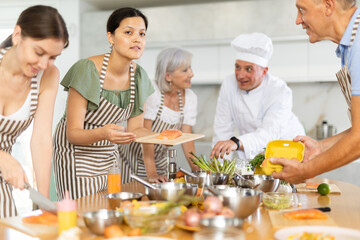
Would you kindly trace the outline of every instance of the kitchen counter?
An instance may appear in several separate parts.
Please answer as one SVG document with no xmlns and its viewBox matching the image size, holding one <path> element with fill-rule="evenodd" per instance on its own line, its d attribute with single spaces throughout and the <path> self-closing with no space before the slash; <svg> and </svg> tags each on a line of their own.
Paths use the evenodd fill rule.
<svg viewBox="0 0 360 240">
<path fill-rule="evenodd" d="M 330 194 L 327 196 L 321 196 L 317 193 L 297 194 L 299 201 L 302 205 L 301 208 L 311 208 L 328 206 L 331 207 L 331 211 L 329 215 L 335 222 L 337 226 L 356 229 L 360 230 L 360 187 L 340 181 L 324 179 L 312 179 L 311 182 L 325 182 L 335 184 L 341 190 L 341 194 Z M 272 226 L 268 212 L 268 210 L 261 206 L 244 222 L 243 230 L 246 236 L 246 240 L 270 239 L 274 239 L 273 235 L 275 231 Z M 88 211 L 97 210 L 101 208 L 107 208 L 108 204 L 107 200 L 103 195 L 107 193 L 99 193 L 81 198 L 76 200 L 78 205 L 78 212 L 81 213 Z M 175 227 L 170 233 L 161 236 L 175 239 L 188 240 L 193 239 L 193 233 Z M 19 232 L 0 224 L 0 239 L 26 239 L 22 237 L 15 237 Z M 122 191 L 140 192 L 144 192 L 144 186 L 137 182 L 132 182 L 127 184 L 122 185 Z M 104 238 L 92 234 L 84 227 L 84 231 L 80 239 L 102 239 Z M 57 239 L 55 238 L 45 238 L 48 239 Z M 25 238 L 28 239 L 35 239 L 33 238 Z"/>
</svg>

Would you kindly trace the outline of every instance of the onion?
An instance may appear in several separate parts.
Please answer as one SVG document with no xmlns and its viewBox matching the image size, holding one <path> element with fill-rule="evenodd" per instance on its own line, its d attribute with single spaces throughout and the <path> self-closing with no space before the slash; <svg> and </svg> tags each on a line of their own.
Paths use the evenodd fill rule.
<svg viewBox="0 0 360 240">
<path fill-rule="evenodd" d="M 216 216 L 217 215 L 213 212 L 203 212 L 201 215 L 201 219 L 208 218 L 212 218 Z"/>
<path fill-rule="evenodd" d="M 232 209 L 231 211 L 231 209 L 227 207 L 223 207 L 223 208 L 219 215 L 222 215 L 227 218 L 233 218 L 235 215 L 233 211 Z"/>
<path fill-rule="evenodd" d="M 214 196 L 208 196 L 204 201 L 203 206 L 205 211 L 210 212 L 212 212 L 216 214 L 220 213 L 223 207 L 222 203 L 219 198 L 218 198 Z"/>
<path fill-rule="evenodd" d="M 199 226 L 201 217 L 200 218 L 200 213 L 198 212 L 194 209 L 189 209 L 184 212 L 184 222 L 186 226 L 194 227 Z"/>
</svg>

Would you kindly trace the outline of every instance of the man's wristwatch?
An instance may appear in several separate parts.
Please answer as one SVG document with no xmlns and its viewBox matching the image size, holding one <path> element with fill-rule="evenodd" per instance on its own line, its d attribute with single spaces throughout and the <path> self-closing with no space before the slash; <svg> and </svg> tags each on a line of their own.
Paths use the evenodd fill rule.
<svg viewBox="0 0 360 240">
<path fill-rule="evenodd" d="M 239 143 L 239 139 L 234 136 L 229 139 L 231 140 L 237 144 L 237 149 L 235 150 L 239 150 L 240 144 Z"/>
</svg>

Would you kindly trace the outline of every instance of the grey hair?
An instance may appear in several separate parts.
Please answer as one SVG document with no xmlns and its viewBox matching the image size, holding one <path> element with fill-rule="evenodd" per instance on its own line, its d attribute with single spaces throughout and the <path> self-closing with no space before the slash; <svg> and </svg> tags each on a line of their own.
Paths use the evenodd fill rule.
<svg viewBox="0 0 360 240">
<path fill-rule="evenodd" d="M 180 67 L 182 66 L 187 67 L 191 65 L 192 53 L 180 48 L 176 47 L 170 47 L 172 48 L 167 48 L 161 51 L 157 57 L 156 66 L 155 81 L 160 91 L 168 92 L 171 91 L 171 87 L 169 83 L 165 80 L 166 73 L 172 73 Z"/>
</svg>

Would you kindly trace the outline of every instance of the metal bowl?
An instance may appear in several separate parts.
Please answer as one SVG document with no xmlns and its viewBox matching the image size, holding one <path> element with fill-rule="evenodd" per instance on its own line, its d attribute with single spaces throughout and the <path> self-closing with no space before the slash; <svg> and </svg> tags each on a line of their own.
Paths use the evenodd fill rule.
<svg viewBox="0 0 360 240">
<path fill-rule="evenodd" d="M 176 199 L 179 195 L 184 194 L 191 196 L 195 196 L 197 192 L 198 186 L 197 184 L 184 183 L 172 182 L 166 182 L 164 183 L 153 183 L 152 185 L 156 187 L 156 189 L 152 189 L 150 188 L 145 186 L 145 193 L 151 201 L 152 200 L 160 200 L 171 201 Z"/>
<path fill-rule="evenodd" d="M 198 187 L 202 188 L 205 186 L 213 185 L 212 184 L 211 179 L 209 175 L 204 171 L 194 171 L 196 172 L 191 172 L 197 176 L 198 177 L 192 177 L 188 175 L 185 175 L 184 177 L 186 182 L 188 183 L 197 184 L 198 186 Z"/>
<path fill-rule="evenodd" d="M 257 174 L 253 175 L 240 175 L 243 177 L 247 180 L 248 180 L 252 181 L 255 185 L 260 184 L 256 189 L 265 192 L 275 192 L 278 188 L 280 185 L 280 181 L 279 179 L 275 179 L 270 175 L 260 175 Z M 233 179 L 235 182 L 237 186 L 244 188 L 249 188 L 249 185 L 245 183 L 247 182 L 238 176 L 234 176 Z"/>
<path fill-rule="evenodd" d="M 238 227 L 242 227 L 243 223 L 243 219 L 239 218 L 226 218 L 225 216 L 220 215 L 210 218 L 205 218 L 201 219 L 200 224 L 200 225 L 204 227 L 215 228 L 219 228 Z"/>
<path fill-rule="evenodd" d="M 263 192 L 261 191 L 250 189 L 242 188 L 231 187 L 224 189 L 218 189 L 220 196 L 219 196 L 222 200 L 224 206 L 228 207 L 234 211 L 235 217 L 240 218 L 245 218 L 251 215 L 259 206 L 261 202 Z"/>
<path fill-rule="evenodd" d="M 90 231 L 94 233 L 99 235 L 103 235 L 104 233 L 105 228 L 112 225 L 121 225 L 123 220 L 123 213 L 118 211 L 113 210 L 101 209 L 102 210 L 86 212 L 82 215 L 86 226 Z"/>
<path fill-rule="evenodd" d="M 223 185 L 228 183 L 229 178 L 229 174 L 221 173 L 211 173 L 210 178 L 211 176 L 211 181 L 213 185 Z"/>
<path fill-rule="evenodd" d="M 143 193 L 139 193 L 135 192 L 136 193 L 128 192 L 119 192 L 115 193 L 111 193 L 104 196 L 107 198 L 111 209 L 116 210 L 116 208 L 120 208 L 121 205 L 123 201 L 130 200 L 141 200 L 141 199 L 144 195 Z"/>
</svg>

